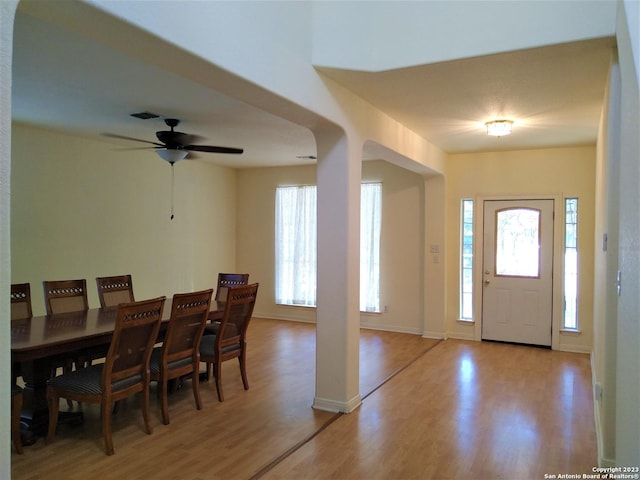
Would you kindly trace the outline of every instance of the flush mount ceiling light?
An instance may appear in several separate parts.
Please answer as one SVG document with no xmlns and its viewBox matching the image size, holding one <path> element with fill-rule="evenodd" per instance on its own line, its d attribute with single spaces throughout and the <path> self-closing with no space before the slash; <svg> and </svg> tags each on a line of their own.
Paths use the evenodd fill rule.
<svg viewBox="0 0 640 480">
<path fill-rule="evenodd" d="M 486 122 L 485 124 L 487 128 L 487 134 L 491 136 L 495 136 L 499 137 L 504 136 L 511 134 L 513 122 L 509 120 L 493 120 L 495 121 Z"/>
</svg>

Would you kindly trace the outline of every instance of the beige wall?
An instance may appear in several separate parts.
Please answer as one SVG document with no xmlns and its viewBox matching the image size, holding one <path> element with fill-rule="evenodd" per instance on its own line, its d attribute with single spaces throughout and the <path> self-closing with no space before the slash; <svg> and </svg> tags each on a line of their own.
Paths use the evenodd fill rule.
<svg viewBox="0 0 640 480">
<path fill-rule="evenodd" d="M 14 123 L 12 165 L 12 283 L 31 282 L 35 315 L 44 313 L 41 286 L 42 280 L 87 278 L 90 306 L 99 306 L 93 282 L 96 276 L 132 273 L 136 295 L 139 299 L 214 286 L 219 271 L 247 271 L 261 285 L 256 314 L 276 318 L 315 321 L 315 309 L 277 306 L 274 300 L 274 220 L 275 188 L 279 185 L 315 184 L 315 166 L 237 170 L 219 167 L 203 161 L 183 161 L 175 165 L 175 218 L 170 220 L 171 167 L 149 151 L 119 151 L 110 143 L 80 138 Z M 383 181 L 382 282 L 382 305 L 388 307 L 386 314 L 361 314 L 361 325 L 370 327 L 421 334 L 423 330 L 424 238 L 424 181 L 422 176 L 383 161 L 371 161 L 363 165 L 363 181 Z M 196 229 L 203 229 L 204 233 L 195 236 Z"/>
<path fill-rule="evenodd" d="M 379 314 L 361 314 L 361 326 L 421 334 L 423 330 L 423 294 L 424 182 L 421 176 L 383 161 L 370 161 L 363 164 L 363 181 L 379 181 L 383 182 L 381 257 L 381 302 L 388 307 L 388 312 Z M 261 282 L 261 291 L 256 308 L 256 315 L 282 319 L 295 319 L 314 322 L 316 309 L 275 305 L 274 297 L 275 285 L 274 254 L 274 222 L 275 190 L 277 186 L 290 185 L 315 184 L 315 166 L 299 166 L 301 167 L 246 169 L 238 172 L 238 269 L 252 273 L 250 279 Z"/>
<path fill-rule="evenodd" d="M 447 270 L 447 328 L 450 336 L 471 339 L 480 337 L 480 302 L 476 302 L 475 316 L 478 320 L 474 323 L 458 322 L 459 308 L 459 247 L 460 200 L 464 198 L 471 198 L 477 201 L 487 197 L 505 197 L 519 195 L 548 195 L 558 197 L 579 197 L 579 203 L 579 322 L 580 334 L 559 332 L 561 318 L 554 318 L 554 347 L 587 353 L 591 351 L 593 335 L 593 276 L 595 177 L 595 146 L 584 147 L 450 155 L 447 165 L 447 245 L 455 246 L 446 250 Z M 554 292 L 558 292 L 561 278 L 554 275 Z M 563 206 L 556 205 L 556 213 L 563 216 Z M 477 296 L 479 283 L 476 276 L 475 291 Z M 477 258 L 474 267 L 480 265 Z M 476 224 L 476 234 L 480 231 Z M 556 307 L 554 314 L 559 314 Z"/>
<path fill-rule="evenodd" d="M 95 286 L 95 276 L 132 273 L 136 299 L 206 288 L 215 287 L 218 271 L 235 269 L 236 245 L 236 175 L 234 170 L 215 166 L 206 162 L 185 160 L 175 165 L 175 218 L 170 220 L 171 167 L 150 151 L 116 151 L 116 146 L 104 142 L 87 140 L 21 125 L 12 125 L 11 251 L 12 283 L 31 282 L 34 314 L 44 313 L 41 282 L 45 280 L 87 278 L 90 307 L 99 306 Z"/>
<path fill-rule="evenodd" d="M 112 144 L 78 138 L 18 124 L 13 127 L 12 200 L 12 282 L 31 282 L 36 315 L 44 311 L 40 284 L 44 279 L 87 278 L 91 306 L 99 305 L 93 284 L 95 276 L 132 272 L 137 299 L 211 287 L 219 271 L 243 271 L 262 284 L 255 314 L 273 318 L 315 321 L 315 309 L 275 305 L 274 296 L 274 214 L 275 188 L 279 185 L 315 184 L 315 166 L 234 170 L 199 161 L 183 161 L 175 165 L 175 220 L 170 220 L 170 166 L 148 151 L 116 151 Z M 458 323 L 458 294 L 459 200 L 480 195 L 557 194 L 580 197 L 580 251 L 594 251 L 594 191 L 595 147 L 478 154 L 451 155 L 448 166 L 445 240 L 425 226 L 425 190 L 430 183 L 419 175 L 381 160 L 363 163 L 363 181 L 383 181 L 383 229 L 381 247 L 381 302 L 386 311 L 380 314 L 361 314 L 361 326 L 420 334 L 473 338 L 479 326 Z M 590 255 L 583 255 L 580 267 L 580 335 L 561 335 L 561 346 L 580 351 L 591 348 L 593 263 Z M 431 311 L 426 279 L 430 267 L 437 268 L 440 276 L 446 276 L 445 327 L 438 322 L 441 315 Z M 442 245 L 439 263 L 431 265 L 430 244 Z"/>
</svg>

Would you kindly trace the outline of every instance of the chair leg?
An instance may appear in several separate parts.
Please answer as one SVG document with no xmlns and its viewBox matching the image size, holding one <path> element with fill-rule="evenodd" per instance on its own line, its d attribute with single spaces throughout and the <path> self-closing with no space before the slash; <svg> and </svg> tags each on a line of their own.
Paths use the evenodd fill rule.
<svg viewBox="0 0 640 480">
<path fill-rule="evenodd" d="M 167 426 L 170 422 L 169 418 L 168 405 L 168 381 L 165 375 L 163 375 L 160 382 L 158 382 L 158 387 L 159 391 L 158 393 L 160 397 L 161 403 L 161 409 L 163 424 Z"/>
<path fill-rule="evenodd" d="M 202 410 L 202 404 L 200 391 L 199 378 L 198 372 L 196 368 L 193 369 L 195 373 L 191 375 L 192 379 L 192 387 L 197 410 Z"/>
<path fill-rule="evenodd" d="M 148 379 L 142 391 L 142 410 L 146 434 L 152 434 L 152 428 L 150 422 L 150 387 Z"/>
<path fill-rule="evenodd" d="M 241 354 L 238 358 L 240 366 L 240 370 L 243 383 L 244 389 L 248 391 L 249 387 L 246 371 L 246 357 L 245 350 L 243 349 Z"/>
<path fill-rule="evenodd" d="M 20 427 L 21 419 L 21 414 L 23 403 L 23 395 L 24 394 L 20 393 L 16 395 L 12 395 L 11 400 L 11 407 L 12 411 L 11 420 L 11 431 L 14 445 L 15 449 L 18 454 L 23 454 L 23 448 L 22 444 Z"/>
<path fill-rule="evenodd" d="M 222 402 L 224 401 L 224 397 L 221 382 L 221 368 L 222 362 L 219 361 L 215 363 L 215 368 L 214 373 L 217 393 L 219 401 Z"/>
<path fill-rule="evenodd" d="M 48 386 L 47 391 L 47 395 L 49 415 L 49 423 L 47 435 L 45 441 L 48 444 L 52 442 L 55 432 L 57 425 L 60 398 L 58 394 L 55 390 Z"/>
<path fill-rule="evenodd" d="M 63 373 L 67 373 L 73 371 L 73 368 L 74 360 L 70 359 L 67 359 L 63 368 Z M 70 399 L 66 399 L 67 405 L 70 411 L 71 410 L 73 409 L 73 404 L 71 400 Z M 78 365 L 78 363 L 75 364 Z"/>
<path fill-rule="evenodd" d="M 101 404 L 101 411 L 102 427 L 103 435 L 105 446 L 105 453 L 108 455 L 112 455 L 115 453 L 113 444 L 111 422 L 112 410 L 111 399 L 103 396 Z"/>
</svg>

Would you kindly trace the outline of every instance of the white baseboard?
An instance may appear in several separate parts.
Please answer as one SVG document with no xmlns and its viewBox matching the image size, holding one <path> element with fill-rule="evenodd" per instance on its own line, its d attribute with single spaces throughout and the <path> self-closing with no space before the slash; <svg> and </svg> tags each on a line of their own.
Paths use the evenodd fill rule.
<svg viewBox="0 0 640 480">
<path fill-rule="evenodd" d="M 552 349 L 555 351 L 561 351 L 570 353 L 574 353 L 591 354 L 591 348 L 589 347 L 577 345 L 561 345 L 561 344 Z"/>
<path fill-rule="evenodd" d="M 474 341 L 476 340 L 474 335 L 470 333 L 470 334 L 450 333 L 446 336 L 449 338 L 461 340 L 465 340 Z"/>
<path fill-rule="evenodd" d="M 441 332 L 425 331 L 423 332 L 422 333 L 422 338 L 445 340 L 448 338 L 448 334 Z"/>
<path fill-rule="evenodd" d="M 600 403 L 596 395 L 596 386 L 597 382 L 594 355 L 593 350 L 590 354 L 590 363 L 592 375 L 592 391 L 594 410 L 594 419 L 597 447 L 597 451 L 598 467 L 615 467 L 616 465 L 615 459 L 605 458 L 603 452 L 604 452 L 602 428 L 600 410 Z"/>
<path fill-rule="evenodd" d="M 603 447 L 602 432 L 600 418 L 600 403 L 596 395 L 596 388 L 595 388 L 597 381 L 595 373 L 594 356 L 593 352 L 590 353 L 590 364 L 592 375 L 592 399 L 594 407 L 594 424 L 596 436 L 597 450 L 598 466 L 602 466 L 602 458 Z"/>
<path fill-rule="evenodd" d="M 593 398 L 594 408 L 594 419 L 596 436 L 597 448 L 597 459 L 599 467 L 615 467 L 616 465 L 615 459 L 610 459 L 603 456 L 604 447 L 603 446 L 603 442 L 602 429 L 600 419 L 600 406 L 594 394 L 594 400 Z M 594 387 L 591 391 L 595 391 Z"/>
<path fill-rule="evenodd" d="M 421 335 L 425 338 L 430 338 L 441 339 L 446 338 L 444 334 L 440 332 L 423 332 L 421 329 L 413 327 L 404 327 L 400 326 L 379 324 L 361 321 L 360 328 L 372 330 L 385 331 L 399 333 L 406 333 L 416 335 Z M 253 317 L 275 320 L 291 321 L 316 324 L 315 320 L 300 318 L 300 315 L 284 315 L 271 313 L 267 314 L 254 311 Z"/>
<path fill-rule="evenodd" d="M 346 402 L 342 402 L 325 398 L 315 397 L 313 403 L 312 408 L 319 410 L 337 413 L 351 413 L 360 406 L 362 402 L 359 393 L 350 400 Z"/>
<path fill-rule="evenodd" d="M 274 320 L 292 321 L 296 322 L 309 323 L 315 324 L 316 323 L 315 319 L 308 319 L 300 318 L 300 315 L 284 315 L 269 313 L 261 313 L 254 310 L 252 317 L 256 318 L 260 318 Z"/>
<path fill-rule="evenodd" d="M 376 324 L 361 321 L 360 327 L 365 329 L 382 331 L 386 331 L 400 333 L 406 333 L 410 334 L 419 335 L 423 333 L 419 328 L 407 327 L 393 326 Z"/>
</svg>

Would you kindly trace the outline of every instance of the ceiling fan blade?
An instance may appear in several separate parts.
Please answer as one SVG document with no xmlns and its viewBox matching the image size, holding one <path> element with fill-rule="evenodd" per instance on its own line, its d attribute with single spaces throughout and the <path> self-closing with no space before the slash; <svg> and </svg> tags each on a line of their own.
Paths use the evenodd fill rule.
<svg viewBox="0 0 640 480">
<path fill-rule="evenodd" d="M 148 150 L 155 150 L 161 148 L 160 146 L 150 146 L 146 147 L 124 147 L 111 149 L 114 151 L 127 151 Z"/>
<path fill-rule="evenodd" d="M 218 146 L 196 145 L 187 145 L 182 148 L 185 150 L 204 152 L 212 153 L 235 154 L 242 154 L 244 150 L 239 148 L 225 147 Z"/>
<path fill-rule="evenodd" d="M 160 143 L 135 138 L 116 134 L 106 133 L 102 133 L 102 135 L 108 137 L 112 138 L 128 140 L 133 141 L 146 143 L 162 147 L 164 147 L 164 145 Z"/>
<path fill-rule="evenodd" d="M 168 131 L 157 131 L 156 135 L 159 141 L 165 144 L 170 146 L 179 147 L 191 144 L 203 140 L 203 138 L 197 135 L 187 134 L 182 132 Z"/>
</svg>

